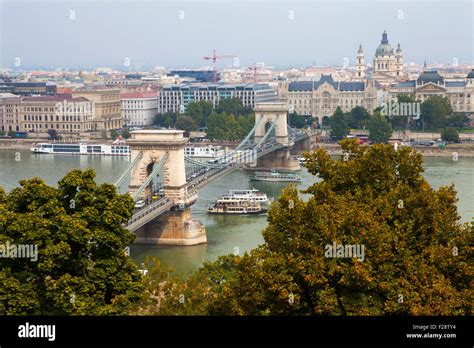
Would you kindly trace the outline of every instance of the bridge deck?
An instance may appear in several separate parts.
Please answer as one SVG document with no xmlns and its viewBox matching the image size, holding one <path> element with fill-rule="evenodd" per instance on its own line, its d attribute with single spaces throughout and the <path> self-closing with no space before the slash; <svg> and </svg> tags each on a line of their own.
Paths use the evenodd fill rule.
<svg viewBox="0 0 474 348">
<path fill-rule="evenodd" d="M 136 230 L 163 213 L 169 210 L 175 205 L 173 201 L 166 197 L 164 197 L 148 205 L 142 209 L 136 212 L 129 221 L 126 227 L 131 231 L 136 231 Z"/>
<path fill-rule="evenodd" d="M 131 231 L 135 231 L 153 219 L 174 207 L 175 203 L 167 197 L 164 197 L 144 207 L 135 213 L 129 221 L 126 227 Z M 236 163 L 226 163 L 213 169 L 201 173 L 189 181 L 187 186 L 188 190 L 188 194 L 205 186 L 211 182 L 233 171 L 242 167 L 247 162 L 238 162 Z M 257 152 L 256 157 L 258 158 L 276 150 L 285 147 L 284 145 L 274 142 L 264 144 Z M 293 146 L 295 141 L 300 141 L 312 135 L 313 134 L 301 133 L 299 134 L 295 134 L 289 145 L 290 147 Z"/>
</svg>

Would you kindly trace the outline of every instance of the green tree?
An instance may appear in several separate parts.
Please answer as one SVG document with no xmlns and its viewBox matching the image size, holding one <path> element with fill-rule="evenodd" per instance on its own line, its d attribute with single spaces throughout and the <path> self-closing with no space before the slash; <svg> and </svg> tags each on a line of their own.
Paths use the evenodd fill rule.
<svg viewBox="0 0 474 348">
<path fill-rule="evenodd" d="M 190 102 L 187 107 L 187 111 L 186 114 L 192 118 L 198 127 L 207 127 L 207 121 L 209 117 L 213 111 L 213 106 L 212 102 L 202 100 L 197 102 Z"/>
<path fill-rule="evenodd" d="M 404 94 L 402 93 L 397 95 L 397 99 L 398 103 L 416 103 L 417 101 L 416 97 L 412 95 L 408 94 Z"/>
<path fill-rule="evenodd" d="M 447 117 L 451 114 L 453 110 L 447 97 L 436 96 L 432 96 L 427 99 L 421 104 L 421 120 L 426 128 L 431 129 L 437 129 L 446 125 L 447 121 Z"/>
<path fill-rule="evenodd" d="M 243 115 L 247 115 L 252 113 L 252 109 L 248 107 L 244 107 L 240 98 L 235 97 L 233 98 L 225 98 L 220 100 L 218 106 L 215 111 L 219 114 L 222 113 L 233 114 L 234 116 Z"/>
<path fill-rule="evenodd" d="M 408 126 L 410 118 L 416 116 L 415 114 L 411 115 L 390 115 L 389 120 L 392 126 L 392 128 L 396 129 L 405 130 Z M 416 97 L 408 94 L 397 94 L 397 101 L 399 108 L 400 114 L 405 108 L 401 105 L 410 105 L 410 109 L 413 113 L 415 110 L 415 104 L 420 102 L 416 100 Z"/>
<path fill-rule="evenodd" d="M 455 142 L 459 142 L 459 134 L 457 130 L 451 127 L 450 127 L 443 129 L 441 133 L 441 137 L 443 141 Z"/>
<path fill-rule="evenodd" d="M 119 131 L 115 129 L 114 129 L 110 131 L 110 137 L 113 139 L 115 139 L 119 137 L 120 135 Z"/>
<path fill-rule="evenodd" d="M 353 108 L 349 114 L 349 126 L 352 128 L 356 129 L 365 128 L 370 117 L 369 113 L 368 112 L 365 108 L 360 106 L 357 106 Z"/>
<path fill-rule="evenodd" d="M 210 314 L 209 309 L 219 298 L 222 287 L 222 283 L 224 271 L 222 270 L 225 266 L 220 263 L 205 263 L 201 269 L 186 279 L 175 274 L 172 269 L 162 264 L 156 259 L 146 261 L 147 274 L 143 279 L 145 290 L 142 294 L 140 300 L 133 304 L 128 314 L 135 315 L 203 315 Z M 227 256 L 224 259 L 231 257 Z"/>
<path fill-rule="evenodd" d="M 255 118 L 253 114 L 236 116 L 232 114 L 222 113 L 220 114 L 214 113 L 209 117 L 207 133 L 208 138 L 214 140 L 230 140 L 235 141 L 242 140 L 250 131 L 254 127 Z"/>
<path fill-rule="evenodd" d="M 307 155 L 309 172 L 322 179 L 303 192 L 311 196 L 304 201 L 295 187 L 287 188 L 269 210 L 269 226 L 263 232 L 265 243 L 244 256 L 221 259 L 206 268 L 207 278 L 212 300 L 204 311 L 211 314 L 232 315 L 472 315 L 473 264 L 472 227 L 460 223 L 456 205 L 456 193 L 452 185 L 434 190 L 423 177 L 422 156 L 412 148 L 404 147 L 397 149 L 387 144 L 360 146 L 355 140 L 345 140 L 340 143 L 345 154 L 334 160 L 323 148 Z M 364 247 L 363 257 L 332 257 L 327 253 L 328 247 L 334 245 Z"/>
<path fill-rule="evenodd" d="M 342 111 L 340 107 L 338 107 L 333 116 L 329 119 L 329 123 L 331 128 L 331 137 L 333 137 L 336 139 L 341 139 L 345 137 L 349 132 L 348 122 L 346 117 Z"/>
<path fill-rule="evenodd" d="M 186 136 L 189 136 L 189 132 L 192 131 L 196 130 L 196 124 L 194 120 L 189 116 L 184 115 L 180 115 L 177 119 L 175 126 L 177 129 L 184 130 Z"/>
<path fill-rule="evenodd" d="M 466 115 L 462 113 L 453 113 L 447 117 L 447 125 L 454 127 L 461 128 L 466 126 L 470 122 L 470 118 Z"/>
<path fill-rule="evenodd" d="M 159 113 L 155 116 L 154 120 L 154 124 L 161 127 L 170 128 L 174 127 L 177 120 L 178 115 L 176 113 L 172 112 L 168 112 L 164 114 Z"/>
<path fill-rule="evenodd" d="M 385 143 L 389 140 L 392 133 L 392 128 L 390 124 L 383 115 L 379 112 L 375 112 L 373 116 L 369 120 L 368 124 L 369 134 L 369 140 L 373 143 Z"/>
<path fill-rule="evenodd" d="M 288 123 L 291 127 L 300 128 L 304 128 L 306 125 L 306 120 L 304 116 L 300 115 L 299 115 L 295 112 L 288 114 Z"/>
<path fill-rule="evenodd" d="M 130 133 L 129 129 L 125 128 L 122 132 L 122 137 L 125 139 L 129 139 L 131 137 L 131 133 Z"/>
<path fill-rule="evenodd" d="M 19 181 L 21 186 L 6 194 L 0 187 L 0 245 L 32 245 L 37 247 L 37 260 L 18 258 L 1 258 L 0 281 L 0 315 L 112 315 L 125 313 L 132 302 L 138 300 L 143 289 L 141 277 L 133 260 L 125 253 L 125 248 L 133 242 L 135 235 L 122 226 L 131 218 L 134 206 L 131 197 L 127 194 L 118 194 L 116 188 L 110 184 L 97 185 L 94 180 L 95 174 L 93 170 L 82 171 L 74 169 L 59 181 L 57 188 L 46 185 L 40 178 Z"/>
</svg>

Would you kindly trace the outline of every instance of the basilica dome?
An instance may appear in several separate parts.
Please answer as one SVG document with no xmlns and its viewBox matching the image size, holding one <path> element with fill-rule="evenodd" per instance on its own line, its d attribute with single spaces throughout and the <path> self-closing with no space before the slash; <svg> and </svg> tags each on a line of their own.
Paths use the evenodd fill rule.
<svg viewBox="0 0 474 348">
<path fill-rule="evenodd" d="M 382 35 L 382 39 L 380 44 L 376 50 L 376 56 L 388 56 L 393 55 L 393 50 L 389 43 L 388 42 L 387 34 L 384 30 L 384 32 Z"/>
</svg>

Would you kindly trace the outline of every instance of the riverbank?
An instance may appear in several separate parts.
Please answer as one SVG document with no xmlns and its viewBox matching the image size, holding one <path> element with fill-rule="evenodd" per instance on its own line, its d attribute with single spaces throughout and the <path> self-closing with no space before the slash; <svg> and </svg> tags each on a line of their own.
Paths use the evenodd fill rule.
<svg viewBox="0 0 474 348">
<path fill-rule="evenodd" d="M 415 146 L 414 148 L 418 151 L 425 157 L 453 157 L 453 153 L 457 153 L 457 157 L 467 157 L 474 158 L 474 143 L 466 142 L 467 143 L 449 144 L 444 148 L 439 148 L 436 146 L 426 147 L 428 146 Z M 0 139 L 0 150 L 23 150 L 30 149 L 35 144 L 42 140 L 37 139 Z M 317 148 L 321 147 L 326 149 L 330 155 L 339 155 L 343 153 L 339 144 L 329 143 L 315 143 L 313 147 Z M 91 141 L 90 143 L 104 143 L 109 142 L 106 140 Z"/>
<path fill-rule="evenodd" d="M 29 149 L 38 143 L 43 142 L 50 142 L 49 140 L 41 139 L 7 139 L 3 138 L 5 139 L 0 139 L 0 150 L 22 150 Z M 88 143 L 95 144 L 93 143 L 100 144 L 109 143 L 113 142 L 109 139 L 107 140 L 100 140 L 88 141 Z M 58 141 L 59 144 L 63 141 Z"/>
<path fill-rule="evenodd" d="M 453 157 L 456 152 L 458 157 L 474 158 L 474 144 L 470 143 L 462 143 L 458 144 L 449 144 L 444 148 L 440 148 L 436 146 L 415 146 L 413 147 L 425 157 Z M 342 150 L 340 144 L 324 143 L 314 143 L 314 149 L 320 148 L 324 148 L 331 155 L 342 155 Z"/>
</svg>

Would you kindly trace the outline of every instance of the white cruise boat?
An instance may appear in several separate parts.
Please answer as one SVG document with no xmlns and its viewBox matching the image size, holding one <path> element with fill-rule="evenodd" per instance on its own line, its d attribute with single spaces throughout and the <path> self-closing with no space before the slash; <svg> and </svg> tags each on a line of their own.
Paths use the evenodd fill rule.
<svg viewBox="0 0 474 348">
<path fill-rule="evenodd" d="M 304 156 L 298 156 L 297 158 L 300 164 L 301 165 L 302 165 L 306 164 L 307 160 Z"/>
<path fill-rule="evenodd" d="M 51 154 L 83 155 L 92 155 L 115 156 L 129 156 L 131 152 L 130 150 L 130 146 L 122 143 L 106 144 L 70 143 L 39 143 L 30 149 L 32 153 Z"/>
<path fill-rule="evenodd" d="M 242 201 L 253 201 L 261 203 L 268 203 L 268 198 L 266 194 L 256 189 L 247 189 L 245 190 L 229 190 L 228 194 L 220 197 L 217 201 L 220 202 L 235 201 L 233 200 Z"/>
<path fill-rule="evenodd" d="M 208 214 L 237 214 L 241 215 L 248 214 L 261 214 L 266 213 L 268 209 L 263 207 L 259 202 L 253 201 L 245 201 L 233 199 L 228 201 L 221 201 L 219 200 L 213 205 L 208 208 Z"/>
<path fill-rule="evenodd" d="M 282 173 L 275 170 L 271 170 L 270 172 L 256 172 L 255 175 L 250 178 L 251 180 L 258 181 L 281 182 L 300 182 L 302 181 L 302 177 L 296 174 L 290 173 Z"/>
<path fill-rule="evenodd" d="M 224 150 L 223 152 L 222 146 L 202 145 L 194 145 L 188 144 L 185 148 L 185 156 L 189 157 L 200 158 L 208 158 L 215 159 L 223 156 L 224 154 Z"/>
</svg>

